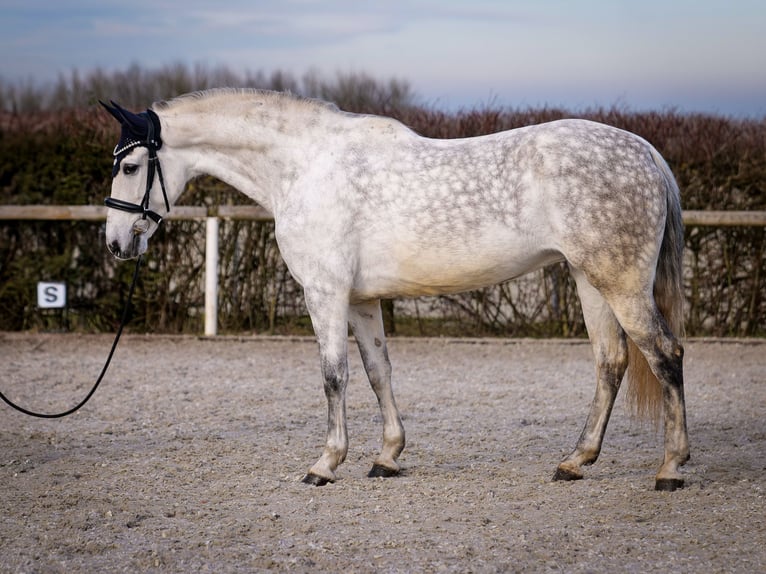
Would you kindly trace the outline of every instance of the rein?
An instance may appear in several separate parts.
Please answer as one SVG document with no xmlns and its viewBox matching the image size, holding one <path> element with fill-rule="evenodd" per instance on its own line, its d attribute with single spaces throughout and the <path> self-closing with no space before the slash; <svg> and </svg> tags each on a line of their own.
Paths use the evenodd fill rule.
<svg viewBox="0 0 766 574">
<path fill-rule="evenodd" d="M 166 209 L 169 213 L 170 208 L 161 167 L 157 153 L 163 144 L 160 135 L 161 126 L 158 115 L 150 109 L 134 117 L 145 123 L 146 135 L 145 139 L 137 139 L 123 136 L 113 151 L 114 161 L 113 178 L 119 173 L 120 163 L 129 152 L 136 147 L 146 147 L 148 151 L 147 178 L 145 192 L 140 204 L 136 204 L 115 198 L 108 197 L 103 201 L 106 207 L 128 212 L 141 214 L 143 220 L 150 219 L 160 226 L 164 217 L 149 208 L 155 173 L 158 177 Z M 89 401 L 99 386 L 110 364 L 123 330 L 128 321 L 129 310 L 137 281 L 141 262 L 141 254 L 137 259 L 126 303 L 118 330 L 102 370 L 90 391 L 81 402 L 66 411 L 50 414 L 32 411 L 16 404 L 0 392 L 0 399 L 15 410 L 32 417 L 52 419 L 65 417 L 77 411 Z M 114 115 L 114 111 L 101 102 L 103 106 Z"/>
<path fill-rule="evenodd" d="M 61 418 L 69 415 L 77 411 L 87 403 L 96 391 L 102 380 L 110 364 L 123 330 L 128 321 L 129 310 L 138 277 L 141 260 L 141 256 L 138 256 L 129 291 L 127 301 L 122 316 L 120 325 L 117 332 L 110 351 L 101 372 L 91 390 L 80 403 L 66 411 L 50 414 L 32 411 L 18 405 L 5 396 L 1 391 L 0 394 L 0 399 L 14 409 L 22 413 L 33 417 L 50 419 Z"/>
</svg>

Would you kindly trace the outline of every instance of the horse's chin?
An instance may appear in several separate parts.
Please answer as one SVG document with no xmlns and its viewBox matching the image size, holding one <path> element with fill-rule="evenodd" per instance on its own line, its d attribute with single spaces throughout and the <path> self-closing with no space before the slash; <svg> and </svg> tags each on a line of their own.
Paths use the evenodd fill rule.
<svg viewBox="0 0 766 574">
<path fill-rule="evenodd" d="M 146 252 L 148 245 L 147 237 L 143 234 L 138 235 L 134 235 L 128 245 L 124 247 L 120 245 L 119 241 L 113 241 L 107 244 L 108 249 L 115 258 L 122 260 L 127 260 L 134 259 Z"/>
</svg>

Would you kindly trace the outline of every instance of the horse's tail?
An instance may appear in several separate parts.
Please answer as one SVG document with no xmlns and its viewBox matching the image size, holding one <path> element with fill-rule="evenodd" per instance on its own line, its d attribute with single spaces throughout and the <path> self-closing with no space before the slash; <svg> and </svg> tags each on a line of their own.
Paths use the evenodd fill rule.
<svg viewBox="0 0 766 574">
<path fill-rule="evenodd" d="M 684 335 L 683 310 L 683 290 L 682 271 L 684 240 L 684 230 L 680 202 L 680 192 L 676 181 L 667 163 L 651 145 L 650 147 L 654 161 L 663 174 L 665 181 L 667 208 L 665 228 L 657 264 L 654 287 L 654 297 L 659 310 L 671 331 L 679 338 Z M 645 358 L 632 341 L 629 340 L 629 361 L 627 373 L 628 384 L 627 397 L 634 414 L 641 418 L 652 419 L 656 425 L 660 420 L 662 405 L 662 390 L 659 382 L 651 371 Z"/>
</svg>

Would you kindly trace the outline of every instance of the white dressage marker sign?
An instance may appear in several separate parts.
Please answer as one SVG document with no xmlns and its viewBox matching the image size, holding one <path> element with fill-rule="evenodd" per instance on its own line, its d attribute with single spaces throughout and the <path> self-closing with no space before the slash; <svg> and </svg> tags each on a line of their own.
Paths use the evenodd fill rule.
<svg viewBox="0 0 766 574">
<path fill-rule="evenodd" d="M 38 282 L 37 291 L 38 307 L 42 309 L 51 308 L 64 308 L 66 305 L 66 284 L 59 282 Z"/>
</svg>

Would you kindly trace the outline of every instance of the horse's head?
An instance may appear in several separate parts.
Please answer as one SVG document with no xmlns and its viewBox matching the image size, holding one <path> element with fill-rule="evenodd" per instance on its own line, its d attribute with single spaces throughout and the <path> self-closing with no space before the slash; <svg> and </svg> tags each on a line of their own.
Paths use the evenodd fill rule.
<svg viewBox="0 0 766 574">
<path fill-rule="evenodd" d="M 120 140 L 114 150 L 113 178 L 110 197 L 105 200 L 106 206 L 110 208 L 107 215 L 106 240 L 108 248 L 117 258 L 126 259 L 137 257 L 146 251 L 149 237 L 156 231 L 164 216 L 171 208 L 158 152 L 162 146 L 160 119 L 151 109 L 137 115 L 112 102 L 110 106 L 101 102 L 105 109 L 120 122 L 122 128 Z M 178 194 L 173 193 L 173 200 Z"/>
</svg>

